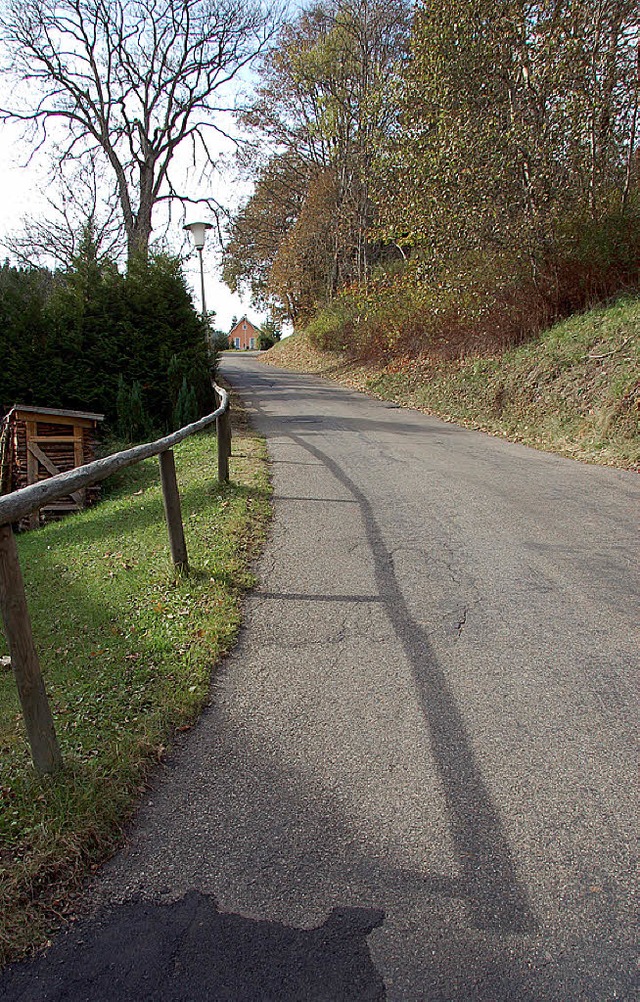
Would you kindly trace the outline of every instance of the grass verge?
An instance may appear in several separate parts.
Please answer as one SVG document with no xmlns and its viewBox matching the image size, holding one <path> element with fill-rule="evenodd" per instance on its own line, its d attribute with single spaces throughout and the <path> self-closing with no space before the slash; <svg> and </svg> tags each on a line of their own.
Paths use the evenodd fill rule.
<svg viewBox="0 0 640 1002">
<path fill-rule="evenodd" d="M 35 637 L 64 760 L 62 772 L 39 780 L 32 769 L 11 671 L 0 669 L 0 962 L 16 958 L 43 943 L 56 923 L 68 913 L 70 897 L 92 868 L 114 851 L 151 768 L 161 760 L 174 731 L 188 728 L 208 701 L 212 668 L 233 645 L 240 622 L 240 595 L 252 583 L 251 564 L 263 539 L 270 508 L 265 443 L 248 429 L 236 406 L 230 485 L 217 484 L 215 437 L 207 433 L 187 440 L 174 450 L 191 572 L 177 577 L 169 560 L 157 460 L 149 460 L 111 479 L 106 499 L 96 508 L 19 537 L 19 549 Z"/>
<path fill-rule="evenodd" d="M 327 376 L 385 400 L 425 411 L 450 421 L 580 460 L 631 469 L 640 469 L 640 299 L 624 298 L 614 304 L 577 315 L 553 327 L 531 342 L 505 353 L 445 360 L 431 355 L 397 356 L 383 363 L 350 359 L 342 353 L 317 351 L 304 334 L 293 335 L 262 356 L 266 363 Z"/>
</svg>

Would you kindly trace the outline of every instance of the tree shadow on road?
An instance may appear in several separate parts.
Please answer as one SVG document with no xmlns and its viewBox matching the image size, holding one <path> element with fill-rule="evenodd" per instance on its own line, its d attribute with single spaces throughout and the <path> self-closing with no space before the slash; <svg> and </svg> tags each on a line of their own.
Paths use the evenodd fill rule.
<svg viewBox="0 0 640 1002">
<path fill-rule="evenodd" d="M 535 920 L 524 889 L 518 879 L 510 848 L 497 812 L 493 804 L 467 733 L 464 721 L 445 674 L 434 655 L 426 631 L 413 618 L 404 596 L 369 499 L 332 459 L 306 440 L 290 433 L 292 441 L 323 464 L 359 505 L 365 532 L 373 562 L 378 594 L 411 667 L 420 704 L 429 733 L 433 754 L 444 789 L 452 840 L 455 847 L 468 903 L 478 928 L 515 932 L 531 931 L 535 926 Z"/>
</svg>

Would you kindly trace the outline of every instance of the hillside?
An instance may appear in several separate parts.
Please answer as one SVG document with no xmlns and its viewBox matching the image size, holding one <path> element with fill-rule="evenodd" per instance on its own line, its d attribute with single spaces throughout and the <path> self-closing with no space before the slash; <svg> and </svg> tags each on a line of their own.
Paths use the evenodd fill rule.
<svg viewBox="0 0 640 1002">
<path fill-rule="evenodd" d="M 623 298 L 611 305 L 571 317 L 526 344 L 505 353 L 446 360 L 427 355 L 396 357 L 381 363 L 339 353 L 318 351 L 304 333 L 291 336 L 261 357 L 265 363 L 298 371 L 323 375 L 380 398 L 430 413 L 447 420 L 584 461 L 640 470 L 640 298 Z"/>
</svg>

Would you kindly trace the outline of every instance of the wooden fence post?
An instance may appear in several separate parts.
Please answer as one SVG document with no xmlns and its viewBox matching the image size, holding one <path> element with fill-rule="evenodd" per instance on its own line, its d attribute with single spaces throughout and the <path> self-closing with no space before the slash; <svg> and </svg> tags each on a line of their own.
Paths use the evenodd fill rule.
<svg viewBox="0 0 640 1002">
<path fill-rule="evenodd" d="M 216 419 L 217 445 L 218 455 L 218 480 L 221 482 L 229 482 L 229 457 L 231 453 L 231 427 L 230 423 L 229 408 L 221 416 Z"/>
<path fill-rule="evenodd" d="M 227 437 L 227 456 L 231 457 L 233 453 L 232 450 L 232 441 L 233 437 L 231 417 L 231 409 L 230 402 L 224 416 L 225 417 Z"/>
<path fill-rule="evenodd" d="M 0 529 L 0 606 L 10 652 L 12 667 L 16 681 L 26 729 L 35 768 L 41 774 L 53 772 L 61 766 L 62 760 L 38 659 L 34 644 L 15 538 L 10 525 L 2 525 Z"/>
<path fill-rule="evenodd" d="M 174 565 L 182 572 L 188 573 L 188 559 L 183 527 L 181 512 L 180 500 L 177 483 L 173 450 L 169 450 L 159 453 L 159 461 L 165 513 L 168 531 L 171 555 Z"/>
</svg>

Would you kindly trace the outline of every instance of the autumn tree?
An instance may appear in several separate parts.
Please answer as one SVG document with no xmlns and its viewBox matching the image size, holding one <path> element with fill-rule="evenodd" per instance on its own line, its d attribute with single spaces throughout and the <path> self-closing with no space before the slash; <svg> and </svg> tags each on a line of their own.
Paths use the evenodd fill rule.
<svg viewBox="0 0 640 1002">
<path fill-rule="evenodd" d="M 232 283 L 245 281 L 259 262 L 262 294 L 280 301 L 291 320 L 308 312 L 318 302 L 331 297 L 344 282 L 364 279 L 370 266 L 372 250 L 366 234 L 376 211 L 369 192 L 371 165 L 379 136 L 392 129 L 398 113 L 392 94 L 405 55 L 410 21 L 410 4 L 396 0 L 324 0 L 312 6 L 281 32 L 276 46 L 263 62 L 261 80 L 253 107 L 244 117 L 244 124 L 269 146 L 269 155 L 258 164 L 256 192 L 236 218 L 227 252 L 226 272 Z"/>
<path fill-rule="evenodd" d="M 296 221 L 303 205 L 311 179 L 316 173 L 314 166 L 295 150 L 287 150 L 273 156 L 262 166 L 255 182 L 253 194 L 235 216 L 223 258 L 223 278 L 234 292 L 244 287 L 249 291 L 255 306 L 265 308 L 274 292 L 271 281 L 271 272 L 281 243 Z"/>
<path fill-rule="evenodd" d="M 170 171 L 178 148 L 189 142 L 194 156 L 211 165 L 215 159 L 209 131 L 221 128 L 214 118 L 227 84 L 267 45 L 277 27 L 278 15 L 273 4 L 263 5 L 261 0 L 7 0 L 0 21 L 0 37 L 10 61 L 6 68 L 15 83 L 2 117 L 22 122 L 33 129 L 34 139 L 43 144 L 53 136 L 57 142 L 56 156 L 64 163 L 98 155 L 111 173 L 127 239 L 129 257 L 148 251 L 154 209 L 160 201 L 183 196 Z"/>
<path fill-rule="evenodd" d="M 638 105 L 637 6 L 630 0 L 557 0 L 535 3 L 519 0 L 441 0 L 419 0 L 413 32 L 411 62 L 405 78 L 402 127 L 378 162 L 378 189 L 386 235 L 416 249 L 440 268 L 444 261 L 493 252 L 522 256 L 534 282 L 540 282 L 542 269 L 564 241 L 574 241 L 603 220 L 629 211 L 633 186 L 637 181 L 635 153 Z"/>
</svg>

